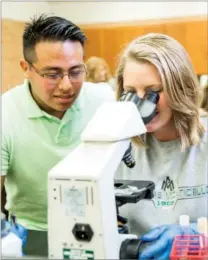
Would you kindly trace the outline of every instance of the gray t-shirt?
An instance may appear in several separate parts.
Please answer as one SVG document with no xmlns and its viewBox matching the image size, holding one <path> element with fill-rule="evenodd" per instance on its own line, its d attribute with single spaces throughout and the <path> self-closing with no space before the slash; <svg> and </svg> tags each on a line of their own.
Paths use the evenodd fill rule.
<svg viewBox="0 0 208 260">
<path fill-rule="evenodd" d="M 115 176 L 116 179 L 141 180 L 153 181 L 155 183 L 154 198 L 150 200 L 142 200 L 135 204 L 127 204 L 118 209 L 121 216 L 128 218 L 128 225 L 131 233 L 141 235 L 147 232 L 152 228 L 159 225 L 177 223 L 181 214 L 189 214 L 191 221 L 196 221 L 198 217 L 208 216 L 208 137 L 207 133 L 208 125 L 208 118 L 203 118 L 202 121 L 206 131 L 199 145 L 189 147 L 184 152 L 180 152 L 180 141 L 176 140 L 165 142 L 160 142 L 153 136 L 148 133 L 147 138 L 148 149 L 143 148 L 133 147 L 132 154 L 136 162 L 136 166 L 131 169 L 127 168 L 122 161 Z"/>
</svg>

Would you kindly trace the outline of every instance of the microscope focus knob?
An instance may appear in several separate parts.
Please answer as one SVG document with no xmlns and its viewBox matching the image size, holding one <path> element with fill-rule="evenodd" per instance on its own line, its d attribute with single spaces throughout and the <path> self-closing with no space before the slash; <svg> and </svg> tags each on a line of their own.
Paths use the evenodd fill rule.
<svg viewBox="0 0 208 260">
<path fill-rule="evenodd" d="M 143 242 L 139 239 L 127 239 L 122 242 L 120 250 L 120 259 L 138 259 L 139 251 L 140 247 L 142 243 Z"/>
</svg>

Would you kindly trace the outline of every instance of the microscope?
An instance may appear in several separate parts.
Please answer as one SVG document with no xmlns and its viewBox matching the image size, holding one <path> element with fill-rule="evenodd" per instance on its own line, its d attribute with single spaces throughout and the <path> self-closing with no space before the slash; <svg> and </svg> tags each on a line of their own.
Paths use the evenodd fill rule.
<svg viewBox="0 0 208 260">
<path fill-rule="evenodd" d="M 128 234 L 128 230 L 122 228 L 125 223 L 125 219 L 119 215 L 119 207 L 127 203 L 136 203 L 141 199 L 149 199 L 153 198 L 154 182 L 148 181 L 114 180 L 114 175 L 119 165 L 123 160 L 127 167 L 134 167 L 135 162 L 131 154 L 131 138 L 146 133 L 146 129 L 145 125 L 152 120 L 156 113 L 156 107 L 159 97 L 157 93 L 151 91 L 146 93 L 144 97 L 140 98 L 134 93 L 125 91 L 118 102 L 107 102 L 100 106 L 91 120 L 86 127 L 81 136 L 81 143 L 65 158 L 49 171 L 48 180 L 48 232 L 49 254 L 49 259 L 138 259 L 139 240 L 135 234 Z M 117 224 L 122 222 L 122 226 Z"/>
</svg>

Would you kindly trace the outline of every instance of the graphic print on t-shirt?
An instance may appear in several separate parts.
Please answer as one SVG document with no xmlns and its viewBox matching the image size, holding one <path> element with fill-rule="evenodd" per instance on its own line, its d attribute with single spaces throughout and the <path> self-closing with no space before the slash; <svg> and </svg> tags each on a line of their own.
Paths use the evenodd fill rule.
<svg viewBox="0 0 208 260">
<path fill-rule="evenodd" d="M 174 207 L 177 203 L 178 200 L 193 199 L 206 196 L 208 195 L 208 186 L 204 184 L 196 186 L 179 186 L 176 180 L 172 179 L 168 176 L 167 175 L 164 179 L 157 183 L 156 187 L 155 188 L 153 201 L 156 208 L 169 208 Z"/>
</svg>

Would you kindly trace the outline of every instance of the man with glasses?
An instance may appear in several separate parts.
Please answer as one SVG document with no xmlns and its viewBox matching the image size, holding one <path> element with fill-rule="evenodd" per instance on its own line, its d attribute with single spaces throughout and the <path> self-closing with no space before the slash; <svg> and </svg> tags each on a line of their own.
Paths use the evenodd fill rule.
<svg viewBox="0 0 208 260">
<path fill-rule="evenodd" d="M 48 171 L 80 143 L 80 135 L 102 101 L 114 100 L 113 93 L 107 88 L 97 87 L 92 83 L 83 82 L 87 72 L 83 60 L 86 37 L 79 27 L 67 20 L 59 17 L 41 15 L 32 19 L 30 23 L 27 23 L 23 34 L 23 48 L 24 60 L 21 60 L 20 64 L 24 72 L 25 80 L 24 84 L 16 87 L 5 93 L 2 98 L 2 136 L 2 167 L 1 186 L 5 185 L 7 196 L 6 208 L 10 215 L 15 214 L 18 223 L 28 230 L 27 242 L 23 252 L 27 255 L 37 255 L 42 256 L 47 255 L 47 183 Z"/>
</svg>

